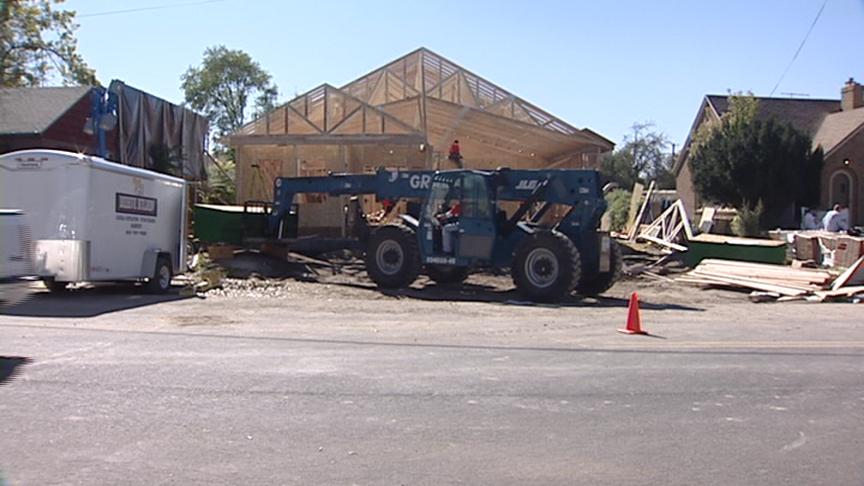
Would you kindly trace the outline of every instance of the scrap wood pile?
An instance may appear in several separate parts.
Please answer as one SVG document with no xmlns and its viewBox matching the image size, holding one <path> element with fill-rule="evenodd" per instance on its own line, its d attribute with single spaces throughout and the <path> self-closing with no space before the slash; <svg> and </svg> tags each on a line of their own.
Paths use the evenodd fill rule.
<svg viewBox="0 0 864 486">
<path fill-rule="evenodd" d="M 816 302 L 864 296 L 864 256 L 838 276 L 826 270 L 801 268 L 727 260 L 705 259 L 691 271 L 677 278 L 677 281 L 694 284 L 751 290 L 751 301 L 777 301 L 804 300 Z"/>
<path fill-rule="evenodd" d="M 646 192 L 642 184 L 635 183 L 631 199 L 627 223 L 625 232 L 618 237 L 631 244 L 639 242 L 646 242 L 658 248 L 664 253 L 682 252 L 687 250 L 686 244 L 688 240 L 693 238 L 691 223 L 688 217 L 684 206 L 680 199 L 673 202 L 667 198 L 657 197 L 658 193 L 667 191 L 657 191 L 652 180 Z M 652 220 L 644 221 L 660 211 L 658 216 Z"/>
</svg>

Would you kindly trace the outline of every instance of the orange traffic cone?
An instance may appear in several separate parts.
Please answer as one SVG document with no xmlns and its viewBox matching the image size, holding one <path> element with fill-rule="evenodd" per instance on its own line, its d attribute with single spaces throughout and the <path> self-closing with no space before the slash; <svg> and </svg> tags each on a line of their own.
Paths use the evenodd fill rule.
<svg viewBox="0 0 864 486">
<path fill-rule="evenodd" d="M 629 334 L 649 334 L 641 329 L 641 321 L 639 309 L 639 301 L 637 292 L 633 292 L 629 300 L 628 313 L 628 317 L 626 325 L 626 329 L 618 329 L 618 332 Z"/>
</svg>

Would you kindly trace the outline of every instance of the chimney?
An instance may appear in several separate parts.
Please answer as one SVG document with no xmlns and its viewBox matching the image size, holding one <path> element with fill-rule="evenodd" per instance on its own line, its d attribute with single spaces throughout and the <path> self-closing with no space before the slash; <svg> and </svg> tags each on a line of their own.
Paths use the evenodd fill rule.
<svg viewBox="0 0 864 486">
<path fill-rule="evenodd" d="M 841 107 L 843 111 L 853 110 L 864 106 L 864 86 L 863 86 L 850 77 L 841 90 Z"/>
</svg>

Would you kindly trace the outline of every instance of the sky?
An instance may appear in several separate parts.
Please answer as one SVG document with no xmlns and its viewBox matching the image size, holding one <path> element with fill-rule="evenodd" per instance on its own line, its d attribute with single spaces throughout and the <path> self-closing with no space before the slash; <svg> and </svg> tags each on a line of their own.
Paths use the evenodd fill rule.
<svg viewBox="0 0 864 486">
<path fill-rule="evenodd" d="M 620 144 L 634 123 L 650 122 L 680 148 L 688 132 L 704 95 L 744 91 L 767 97 L 782 77 L 774 95 L 839 99 L 842 85 L 850 76 L 864 82 L 864 0 L 717 0 L 497 1 L 329 1 L 307 2 L 268 0 L 67 0 L 65 8 L 77 11 L 79 51 L 105 85 L 113 78 L 176 103 L 184 101 L 179 78 L 188 67 L 199 65 L 205 48 L 216 45 L 245 51 L 274 77 L 282 102 L 326 82 L 339 87 L 421 46 L 428 48 L 579 128 L 589 128 Z M 824 3 L 824 8 L 796 59 L 792 60 Z"/>
</svg>

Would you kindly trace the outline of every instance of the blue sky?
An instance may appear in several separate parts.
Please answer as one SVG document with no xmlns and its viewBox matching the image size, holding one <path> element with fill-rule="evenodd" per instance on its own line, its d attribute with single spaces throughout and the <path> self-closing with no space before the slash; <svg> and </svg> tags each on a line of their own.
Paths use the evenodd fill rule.
<svg viewBox="0 0 864 486">
<path fill-rule="evenodd" d="M 247 52 L 274 76 L 283 100 L 325 82 L 339 86 L 422 45 L 581 128 L 588 127 L 619 143 L 634 122 L 651 121 L 680 147 L 704 94 L 744 90 L 767 96 L 782 75 L 822 5 L 824 0 L 628 1 L 424 1 L 343 1 L 295 2 L 271 0 L 220 0 L 190 5 L 195 0 L 68 0 L 66 6 L 79 12 L 79 49 L 104 84 L 114 78 L 177 103 L 182 101 L 179 77 L 189 66 L 198 64 L 206 47 L 220 44 Z M 864 0 L 830 0 L 802 50 L 775 93 L 799 93 L 814 98 L 839 98 L 841 86 L 850 76 L 864 82 Z M 165 6 L 169 8 L 105 15 L 92 15 L 111 11 Z"/>
</svg>

